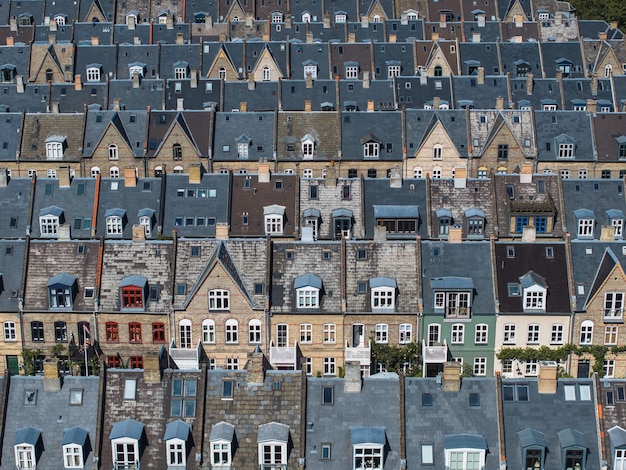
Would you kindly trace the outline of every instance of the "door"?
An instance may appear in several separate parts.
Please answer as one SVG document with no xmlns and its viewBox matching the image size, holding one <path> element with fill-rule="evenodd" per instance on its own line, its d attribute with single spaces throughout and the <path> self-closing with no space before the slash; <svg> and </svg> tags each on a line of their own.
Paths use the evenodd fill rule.
<svg viewBox="0 0 626 470">
<path fill-rule="evenodd" d="M 364 338 L 364 325 L 362 324 L 354 324 L 352 327 L 352 346 L 355 347 L 363 346 Z"/>
<path fill-rule="evenodd" d="M 577 378 L 587 378 L 589 377 L 590 369 L 590 361 L 588 360 L 579 360 L 578 365 Z"/>
<path fill-rule="evenodd" d="M 6 357 L 7 368 L 9 371 L 11 375 L 19 375 L 19 370 L 18 357 L 14 355 L 10 355 Z"/>
</svg>

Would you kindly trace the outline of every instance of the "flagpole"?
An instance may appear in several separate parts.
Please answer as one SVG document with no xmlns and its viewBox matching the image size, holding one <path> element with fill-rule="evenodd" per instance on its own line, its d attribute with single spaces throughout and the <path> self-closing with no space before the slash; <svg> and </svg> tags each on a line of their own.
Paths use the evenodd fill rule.
<svg viewBox="0 0 626 470">
<path fill-rule="evenodd" d="M 85 371 L 85 376 L 88 376 L 88 363 L 87 344 L 87 331 L 86 325 L 83 324 L 84 332 L 84 347 L 85 363 L 85 367 L 86 373 Z"/>
</svg>

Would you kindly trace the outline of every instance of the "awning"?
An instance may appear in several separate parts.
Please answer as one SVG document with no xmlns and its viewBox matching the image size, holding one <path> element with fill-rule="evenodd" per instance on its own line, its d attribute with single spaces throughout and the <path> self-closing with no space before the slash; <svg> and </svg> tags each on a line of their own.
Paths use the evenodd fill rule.
<svg viewBox="0 0 626 470">
<path fill-rule="evenodd" d="M 289 439 L 289 426 L 287 425 L 275 422 L 264 424 L 259 426 L 258 431 L 257 442 L 260 443 L 270 441 L 275 441 L 287 443 Z"/>
<path fill-rule="evenodd" d="M 418 206 L 406 205 L 373 205 L 374 212 L 374 216 L 376 219 L 381 218 L 408 219 L 415 219 L 419 218 L 419 210 Z"/>
<path fill-rule="evenodd" d="M 352 445 L 367 444 L 374 444 L 385 445 L 386 441 L 385 431 L 385 427 L 363 426 L 350 426 L 349 428 L 351 432 L 351 439 Z"/>
<path fill-rule="evenodd" d="M 444 447 L 446 450 L 451 449 L 458 449 L 462 448 L 486 450 L 488 448 L 484 437 L 480 435 L 468 434 L 457 434 L 453 435 L 444 435 Z"/>
<path fill-rule="evenodd" d="M 307 273 L 299 276 L 294 280 L 294 288 L 297 289 L 305 287 L 312 287 L 317 289 L 321 289 L 322 285 L 322 279 L 314 274 Z"/>
<path fill-rule="evenodd" d="M 138 440 L 142 438 L 144 427 L 143 423 L 131 419 L 127 419 L 114 424 L 111 430 L 109 437 L 110 440 L 121 438 L 128 438 Z"/>
<path fill-rule="evenodd" d="M 191 430 L 191 426 L 187 423 L 180 420 L 176 420 L 167 424 L 165 433 L 164 438 L 165 442 L 171 439 L 179 439 L 183 441 L 187 441 Z"/>
<path fill-rule="evenodd" d="M 82 428 L 78 427 L 72 427 L 74 428 L 67 429 L 64 433 L 61 445 L 74 444 L 84 446 L 88 437 L 88 431 Z"/>
</svg>

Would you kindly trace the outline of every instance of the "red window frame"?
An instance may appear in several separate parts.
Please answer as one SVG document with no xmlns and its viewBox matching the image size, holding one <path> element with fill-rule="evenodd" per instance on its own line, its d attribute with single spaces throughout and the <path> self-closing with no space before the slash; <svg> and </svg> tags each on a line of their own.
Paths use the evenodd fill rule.
<svg viewBox="0 0 626 470">
<path fill-rule="evenodd" d="M 129 324 L 129 341 L 132 343 L 141 343 L 142 341 L 142 327 L 141 323 L 137 322 L 132 322 L 130 323 Z"/>
<path fill-rule="evenodd" d="M 119 367 L 121 362 L 119 356 L 115 355 L 116 356 L 107 356 L 106 360 L 107 362 L 107 367 L 110 368 L 117 368 Z"/>
<path fill-rule="evenodd" d="M 165 324 L 163 323 L 153 323 L 152 326 L 152 338 L 153 342 L 155 342 L 160 343 L 165 342 Z"/>
<path fill-rule="evenodd" d="M 130 368 L 133 369 L 143 369 L 143 356 L 131 356 L 129 362 Z"/>
<path fill-rule="evenodd" d="M 143 289 L 139 287 L 135 286 L 127 286 L 122 288 L 122 308 L 143 308 Z"/>
<path fill-rule="evenodd" d="M 106 341 L 109 342 L 119 342 L 119 327 L 118 323 L 114 322 L 106 322 L 105 326 L 106 332 Z"/>
</svg>

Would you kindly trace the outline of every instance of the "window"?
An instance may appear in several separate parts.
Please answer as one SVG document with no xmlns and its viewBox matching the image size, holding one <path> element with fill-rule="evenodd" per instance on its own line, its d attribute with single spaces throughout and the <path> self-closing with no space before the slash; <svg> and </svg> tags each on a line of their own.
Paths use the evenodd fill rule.
<svg viewBox="0 0 626 470">
<path fill-rule="evenodd" d="M 366 158 L 378 158 L 379 156 L 379 148 L 380 146 L 378 142 L 366 142 L 363 147 L 364 152 L 363 156 Z"/>
<path fill-rule="evenodd" d="M 209 310 L 229 310 L 230 305 L 229 302 L 229 291 L 219 289 L 209 290 L 208 296 L 209 298 Z"/>
<path fill-rule="evenodd" d="M 431 442 L 424 442 L 420 444 L 421 465 L 434 465 L 434 444 Z"/>
<path fill-rule="evenodd" d="M 451 343 L 454 344 L 463 344 L 464 342 L 464 333 L 465 325 L 461 324 L 454 324 L 453 326 L 452 324 L 451 337 Z"/>
<path fill-rule="evenodd" d="M 261 344 L 261 324 L 260 320 L 254 319 L 249 322 L 248 330 L 249 334 L 249 344 Z"/>
<path fill-rule="evenodd" d="M 603 364 L 603 367 L 604 377 L 610 378 L 614 377 L 615 365 L 615 361 L 613 360 L 605 360 Z"/>
<path fill-rule="evenodd" d="M 14 445 L 16 464 L 17 468 L 22 469 L 35 469 L 36 464 L 35 453 L 35 449 L 33 445 L 26 444 Z"/>
<path fill-rule="evenodd" d="M 604 344 L 607 345 L 616 345 L 617 343 L 618 330 L 618 326 L 605 326 Z"/>
<path fill-rule="evenodd" d="M 445 319 L 470 319 L 470 292 L 458 292 L 436 291 L 434 294 L 434 307 L 436 311 L 443 311 Z"/>
<path fill-rule="evenodd" d="M 580 342 L 581 345 L 591 345 L 593 341 L 593 322 L 589 320 L 584 320 L 581 325 Z"/>
<path fill-rule="evenodd" d="M 383 470 L 383 446 L 381 445 L 369 444 L 371 445 L 354 445 L 353 453 L 353 469 L 366 469 Z"/>
<path fill-rule="evenodd" d="M 123 234 L 123 218 L 120 216 L 110 216 L 106 218 L 106 233 L 109 235 L 119 235 Z"/>
<path fill-rule="evenodd" d="M 330 404 L 332 405 L 334 401 L 334 390 L 332 386 L 323 386 L 322 389 L 322 404 Z"/>
<path fill-rule="evenodd" d="M 585 169 L 580 169 L 578 173 L 578 178 L 581 179 L 587 179 L 587 170 Z"/>
<path fill-rule="evenodd" d="M 142 309 L 144 306 L 143 296 L 144 292 L 142 287 L 129 285 L 121 287 L 122 308 L 135 309 Z"/>
<path fill-rule="evenodd" d="M 371 289 L 372 296 L 371 303 L 372 309 L 378 309 L 391 310 L 395 308 L 395 288 L 391 287 L 376 287 Z"/>
<path fill-rule="evenodd" d="M 623 321 L 623 314 L 624 292 L 606 292 L 604 296 L 604 321 Z"/>
<path fill-rule="evenodd" d="M 487 361 L 486 357 L 475 357 L 474 360 L 473 371 L 474 375 L 479 376 L 485 376 L 486 374 L 486 365 Z"/>
<path fill-rule="evenodd" d="M 287 448 L 286 443 L 276 442 L 270 443 L 259 443 L 259 452 L 260 468 L 265 469 L 286 468 L 287 460 Z"/>
<path fill-rule="evenodd" d="M 119 327 L 117 322 L 106 322 L 105 326 L 106 334 L 106 341 L 109 342 L 119 342 Z"/>
<path fill-rule="evenodd" d="M 175 378 L 172 382 L 171 416 L 176 417 L 194 417 L 196 413 L 197 379 L 189 379 Z"/>
<path fill-rule="evenodd" d="M 40 228 L 40 232 L 42 237 L 53 237 L 57 235 L 59 223 L 59 217 L 52 215 L 45 215 L 39 217 Z"/>
<path fill-rule="evenodd" d="M 546 290 L 536 285 L 531 287 L 524 289 L 524 311 L 531 310 L 545 310 L 545 298 Z"/>
<path fill-rule="evenodd" d="M 538 324 L 531 324 L 528 326 L 527 343 L 530 344 L 537 344 L 539 343 L 540 333 L 540 325 Z"/>
<path fill-rule="evenodd" d="M 51 137 L 46 143 L 46 158 L 49 160 L 59 160 L 63 159 L 63 154 L 66 142 L 64 138 L 55 137 Z"/>
<path fill-rule="evenodd" d="M 264 66 L 262 70 L 262 77 L 263 81 L 270 81 L 271 79 L 271 72 L 269 66 Z"/>
<path fill-rule="evenodd" d="M 238 344 L 238 324 L 237 320 L 230 319 L 227 320 L 225 325 L 226 337 L 226 344 Z"/>
<path fill-rule="evenodd" d="M 574 156 L 574 144 L 572 143 L 561 143 L 558 147 L 558 157 L 561 158 L 573 158 Z"/>
<path fill-rule="evenodd" d="M 384 344 L 388 343 L 388 325 L 386 324 L 376 324 L 375 327 L 375 339 L 376 343 L 382 343 Z"/>
<path fill-rule="evenodd" d="M 345 78 L 348 79 L 358 79 L 358 66 L 346 66 L 345 69 Z"/>
<path fill-rule="evenodd" d="M 283 235 L 283 214 L 266 214 L 265 217 L 265 234 L 272 234 Z"/>
<path fill-rule="evenodd" d="M 131 369 L 143 369 L 143 356 L 130 356 L 129 360 L 129 364 Z"/>
<path fill-rule="evenodd" d="M 538 361 L 536 360 L 530 360 L 526 362 L 525 369 L 525 375 L 528 376 L 537 376 L 538 374 Z"/>
<path fill-rule="evenodd" d="M 192 340 L 191 321 L 186 319 L 179 322 L 179 328 L 180 348 L 192 348 Z"/>
<path fill-rule="evenodd" d="M 288 325 L 283 323 L 276 325 L 276 343 L 277 347 L 288 347 Z"/>
<path fill-rule="evenodd" d="M 515 344 L 516 338 L 516 325 L 514 324 L 505 324 L 504 327 L 503 343 L 506 344 Z"/>
<path fill-rule="evenodd" d="M 442 146 L 439 144 L 433 146 L 433 160 L 442 160 Z"/>
<path fill-rule="evenodd" d="M 335 343 L 336 341 L 336 324 L 331 323 L 327 323 L 323 325 L 323 342 L 326 343 Z"/>
<path fill-rule="evenodd" d="M 300 325 L 300 343 L 308 344 L 312 343 L 312 324 L 309 323 L 305 323 Z"/>
<path fill-rule="evenodd" d="M 142 341 L 142 327 L 140 323 L 136 322 L 132 322 L 130 323 L 129 324 L 129 341 L 132 343 L 141 343 Z"/>
<path fill-rule="evenodd" d="M 160 342 L 165 342 L 165 327 L 164 323 L 153 323 L 152 326 L 152 341 L 155 342 L 162 343 Z"/>
<path fill-rule="evenodd" d="M 324 375 L 329 375 L 333 376 L 336 375 L 336 358 L 334 357 L 324 357 L 323 363 L 324 365 Z"/>
<path fill-rule="evenodd" d="M 186 65 L 181 67 L 175 67 L 174 72 L 174 78 L 178 80 L 186 79 L 187 77 L 187 69 Z"/>
<path fill-rule="evenodd" d="M 563 342 L 564 326 L 561 324 L 554 324 L 551 328 L 551 344 L 563 344 Z"/>
<path fill-rule="evenodd" d="M 63 450 L 64 468 L 83 468 L 82 446 L 74 444 L 67 444 L 63 446 Z"/>
<path fill-rule="evenodd" d="M 399 344 L 406 344 L 412 342 L 412 325 L 410 324 L 400 324 L 399 327 Z"/>
<path fill-rule="evenodd" d="M 509 149 L 508 148 L 508 144 L 500 144 L 499 143 L 497 152 L 498 150 L 497 156 L 499 160 L 504 160 L 508 159 L 508 153 Z"/>
<path fill-rule="evenodd" d="M 231 463 L 231 442 L 223 441 L 215 442 L 211 442 L 211 463 L 213 467 L 230 467 Z"/>
<path fill-rule="evenodd" d="M 477 324 L 475 327 L 475 344 L 487 344 L 488 340 L 488 325 L 484 324 Z"/>
<path fill-rule="evenodd" d="M 122 438 L 121 440 L 112 440 L 113 456 L 113 460 L 116 464 L 118 468 L 130 468 L 134 467 L 139 458 L 138 449 L 138 443 L 135 439 Z"/>
<path fill-rule="evenodd" d="M 580 218 L 578 221 L 578 237 L 593 237 L 594 225 L 594 218 Z"/>
<path fill-rule="evenodd" d="M 167 460 L 169 467 L 179 467 L 184 468 L 186 461 L 186 453 L 185 442 L 180 439 L 172 438 L 167 441 Z"/>
<path fill-rule="evenodd" d="M 447 461 L 446 464 L 446 468 L 464 470 L 476 470 L 484 468 L 485 452 L 484 450 L 480 451 L 476 450 L 464 450 L 460 451 L 454 450 L 450 451 L 446 449 L 445 457 Z"/>
<path fill-rule="evenodd" d="M 58 321 L 53 324 L 55 325 L 54 326 L 55 342 L 63 342 L 67 341 L 67 324 L 62 321 Z"/>
<path fill-rule="evenodd" d="M 440 341 L 440 325 L 438 324 L 430 324 L 428 328 L 428 346 L 434 346 L 439 345 Z"/>
</svg>

